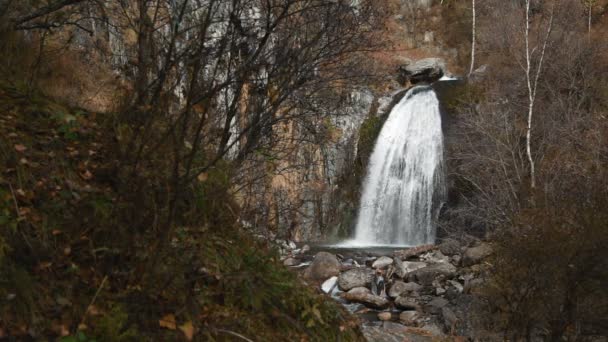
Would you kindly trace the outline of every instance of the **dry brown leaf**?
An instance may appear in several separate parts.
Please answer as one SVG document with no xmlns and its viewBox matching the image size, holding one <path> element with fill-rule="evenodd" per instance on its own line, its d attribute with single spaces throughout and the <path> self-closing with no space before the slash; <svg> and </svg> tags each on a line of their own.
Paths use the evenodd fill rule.
<svg viewBox="0 0 608 342">
<path fill-rule="evenodd" d="M 70 335 L 70 332 L 67 326 L 65 325 L 61 325 L 60 327 L 61 331 L 60 329 L 60 334 L 62 337 Z"/>
<path fill-rule="evenodd" d="M 81 173 L 80 174 L 82 178 L 86 180 L 91 180 L 89 179 L 93 178 L 93 174 L 88 170 L 85 170 L 85 172 Z"/>
<path fill-rule="evenodd" d="M 15 143 L 14 148 L 16 151 L 21 153 L 27 150 L 27 147 L 21 144 L 16 144 Z"/>
<path fill-rule="evenodd" d="M 53 230 L 52 231 L 52 235 L 56 236 L 57 235 L 61 234 L 62 232 L 62 231 L 55 229 Z"/>
<path fill-rule="evenodd" d="M 200 182 L 205 182 L 208 178 L 208 173 L 200 173 L 197 178 Z"/>
<path fill-rule="evenodd" d="M 185 336 L 187 341 L 192 341 L 194 334 L 194 327 L 192 322 L 190 320 L 179 327 L 179 329 L 183 332 Z"/>
<path fill-rule="evenodd" d="M 165 328 L 170 330 L 174 330 L 177 328 L 175 316 L 172 314 L 168 314 L 159 320 L 159 325 L 161 328 Z"/>
</svg>

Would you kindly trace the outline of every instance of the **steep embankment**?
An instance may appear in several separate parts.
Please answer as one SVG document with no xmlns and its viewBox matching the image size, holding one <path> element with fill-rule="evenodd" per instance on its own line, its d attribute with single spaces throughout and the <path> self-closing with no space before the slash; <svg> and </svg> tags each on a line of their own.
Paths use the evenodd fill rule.
<svg viewBox="0 0 608 342">
<path fill-rule="evenodd" d="M 114 149 L 120 142 L 112 126 L 112 114 L 101 115 L 65 106 L 34 92 L 27 94 L 15 87 L 3 83 L 0 89 L 0 317 L 0 339 L 55 339 L 63 336 L 65 341 L 98 339 L 104 341 L 179 340 L 306 340 L 317 341 L 346 340 L 357 341 L 363 338 L 348 314 L 304 285 L 278 262 L 278 255 L 272 248 L 241 233 L 225 203 L 231 198 L 218 196 L 218 182 L 213 176 L 199 188 L 200 194 L 215 188 L 214 197 L 206 197 L 206 205 L 215 208 L 213 226 L 207 220 L 198 225 L 181 225 L 165 254 L 152 256 L 149 251 L 159 236 L 133 229 L 132 218 L 154 217 L 155 213 L 146 207 L 135 208 L 130 206 L 119 186 Z M 143 170 L 133 181 L 155 182 L 155 170 Z"/>
</svg>

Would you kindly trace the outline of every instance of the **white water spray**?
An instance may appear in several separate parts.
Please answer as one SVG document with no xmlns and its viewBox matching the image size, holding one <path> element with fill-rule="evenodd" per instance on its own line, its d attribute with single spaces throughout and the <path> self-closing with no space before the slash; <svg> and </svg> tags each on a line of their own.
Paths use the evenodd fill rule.
<svg viewBox="0 0 608 342">
<path fill-rule="evenodd" d="M 443 138 L 439 105 L 435 92 L 428 86 L 418 86 L 409 90 L 404 97 L 392 110 L 380 133 L 370 159 L 362 194 L 355 238 L 346 244 L 357 246 L 389 245 L 412 246 L 434 243 L 435 237 L 435 221 L 445 195 L 443 160 Z"/>
</svg>

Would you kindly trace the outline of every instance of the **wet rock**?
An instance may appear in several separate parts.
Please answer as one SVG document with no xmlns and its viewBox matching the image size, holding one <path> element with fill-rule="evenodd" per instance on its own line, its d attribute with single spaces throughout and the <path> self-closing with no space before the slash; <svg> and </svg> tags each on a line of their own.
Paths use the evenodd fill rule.
<svg viewBox="0 0 608 342">
<path fill-rule="evenodd" d="M 459 242 L 457 240 L 451 239 L 445 239 L 442 243 L 438 245 L 438 248 L 444 255 L 451 256 L 458 254 L 460 254 L 461 250 L 461 246 Z"/>
<path fill-rule="evenodd" d="M 288 258 L 283 261 L 283 264 L 288 267 L 295 266 L 299 265 L 300 261 L 294 258 Z"/>
<path fill-rule="evenodd" d="M 452 256 L 451 260 L 452 264 L 457 265 L 459 265 L 461 261 L 462 257 L 459 255 L 455 255 L 453 256 Z"/>
<path fill-rule="evenodd" d="M 319 280 L 324 280 L 333 276 L 339 275 L 341 265 L 339 261 L 336 256 L 330 253 L 326 252 L 320 252 L 316 254 L 312 263 L 306 270 L 303 276 L 308 279 Z"/>
<path fill-rule="evenodd" d="M 430 286 L 436 278 L 441 276 L 447 279 L 451 279 L 455 276 L 457 271 L 456 267 L 449 263 L 438 263 L 440 264 L 435 264 L 422 268 L 416 270 L 412 272 L 408 273 L 408 280 L 412 281 L 416 281 L 422 285 Z"/>
<path fill-rule="evenodd" d="M 372 267 L 372 268 L 377 269 L 383 269 L 392 264 L 393 263 L 393 259 L 385 256 L 382 256 L 373 262 Z"/>
<path fill-rule="evenodd" d="M 404 325 L 411 326 L 416 326 L 418 325 L 418 321 L 421 317 L 420 313 L 417 311 L 404 311 L 399 314 L 399 319 Z"/>
<path fill-rule="evenodd" d="M 377 309 L 384 309 L 389 306 L 389 302 L 385 297 L 378 296 L 371 294 L 367 288 L 355 288 L 342 295 L 342 299 L 343 298 L 348 301 L 362 304 L 369 307 Z"/>
<path fill-rule="evenodd" d="M 378 314 L 378 319 L 382 321 L 387 321 L 391 320 L 392 316 L 393 315 L 389 312 L 381 312 L 379 313 Z"/>
<path fill-rule="evenodd" d="M 401 281 L 395 281 L 390 288 L 388 292 L 388 295 L 392 298 L 396 298 L 403 294 L 406 294 L 412 292 L 418 291 L 423 287 L 418 284 L 413 282 L 406 283 Z"/>
<path fill-rule="evenodd" d="M 395 299 L 395 306 L 403 310 L 418 310 L 419 308 L 419 304 L 418 306 L 417 302 L 410 298 L 403 296 L 399 296 L 399 297 Z"/>
<path fill-rule="evenodd" d="M 333 276 L 325 281 L 321 286 L 322 291 L 326 293 L 331 293 L 333 289 L 337 286 L 337 282 L 338 278 L 337 276 Z"/>
<path fill-rule="evenodd" d="M 356 287 L 366 287 L 371 284 L 374 274 L 372 270 L 364 267 L 354 268 L 343 273 L 339 275 L 338 280 L 338 285 L 341 290 L 347 291 Z"/>
<path fill-rule="evenodd" d="M 472 265 L 479 264 L 482 260 L 491 255 L 493 251 L 491 246 L 486 243 L 482 243 L 477 246 L 467 249 L 463 255 L 462 262 L 463 266 L 467 267 Z"/>
<path fill-rule="evenodd" d="M 405 277 L 407 273 L 407 269 L 404 264 L 402 260 L 398 257 L 393 258 L 393 263 L 392 265 L 394 270 L 394 274 L 398 276 L 399 278 L 403 278 Z"/>
</svg>

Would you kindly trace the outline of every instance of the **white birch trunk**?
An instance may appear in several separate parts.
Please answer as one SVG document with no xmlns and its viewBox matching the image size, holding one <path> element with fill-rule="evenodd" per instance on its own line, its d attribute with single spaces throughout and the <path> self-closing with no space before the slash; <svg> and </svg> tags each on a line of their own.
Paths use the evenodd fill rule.
<svg viewBox="0 0 608 342">
<path fill-rule="evenodd" d="M 472 0 L 472 31 L 471 52 L 471 63 L 470 65 L 469 76 L 473 73 L 474 69 L 475 60 L 476 40 L 476 0 Z"/>
</svg>

